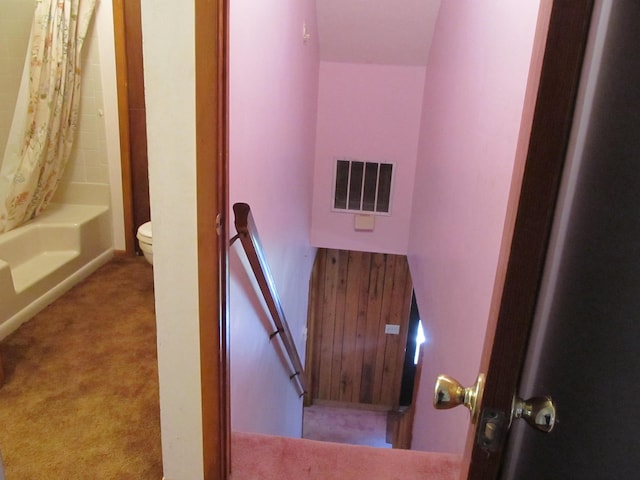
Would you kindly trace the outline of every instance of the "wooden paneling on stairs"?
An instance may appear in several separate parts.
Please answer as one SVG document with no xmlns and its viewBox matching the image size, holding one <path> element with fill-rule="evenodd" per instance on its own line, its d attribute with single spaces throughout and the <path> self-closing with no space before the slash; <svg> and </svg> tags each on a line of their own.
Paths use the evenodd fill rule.
<svg viewBox="0 0 640 480">
<path fill-rule="evenodd" d="M 307 358 L 311 384 L 311 399 L 344 403 L 367 404 L 389 408 L 397 406 L 402 376 L 403 360 L 406 346 L 410 305 L 413 287 L 406 256 L 327 249 L 318 249 L 311 279 L 309 313 L 309 336 Z M 399 325 L 399 334 L 385 334 L 386 324 Z"/>
</svg>

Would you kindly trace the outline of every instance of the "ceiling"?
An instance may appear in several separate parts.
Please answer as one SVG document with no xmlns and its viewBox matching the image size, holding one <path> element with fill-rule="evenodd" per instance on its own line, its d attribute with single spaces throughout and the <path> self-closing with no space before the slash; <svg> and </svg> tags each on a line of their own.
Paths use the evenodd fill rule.
<svg viewBox="0 0 640 480">
<path fill-rule="evenodd" d="M 441 0 L 316 0 L 320 54 L 320 59 L 325 61 L 401 65 L 426 65 L 435 23 Z"/>
</svg>

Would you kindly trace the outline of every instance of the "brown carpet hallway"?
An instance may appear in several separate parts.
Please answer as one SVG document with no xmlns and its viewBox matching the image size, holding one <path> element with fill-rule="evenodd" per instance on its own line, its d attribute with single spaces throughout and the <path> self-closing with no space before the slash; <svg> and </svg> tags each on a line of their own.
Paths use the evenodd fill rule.
<svg viewBox="0 0 640 480">
<path fill-rule="evenodd" d="M 153 282 L 152 268 L 142 258 L 115 258 L 0 343 L 6 376 L 5 384 L 0 390 L 0 447 L 8 480 L 69 479 L 162 479 Z"/>
</svg>

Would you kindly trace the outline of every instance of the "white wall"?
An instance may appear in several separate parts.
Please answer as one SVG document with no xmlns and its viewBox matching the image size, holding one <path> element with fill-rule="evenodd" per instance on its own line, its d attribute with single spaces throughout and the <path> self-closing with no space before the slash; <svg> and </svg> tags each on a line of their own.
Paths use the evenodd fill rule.
<svg viewBox="0 0 640 480">
<path fill-rule="evenodd" d="M 103 133 L 107 170 L 107 182 L 110 186 L 111 208 L 113 227 L 114 250 L 125 250 L 123 201 L 122 194 L 122 181 L 117 90 L 113 14 L 113 0 L 101 0 L 97 2 L 94 23 L 94 28 L 97 33 L 99 64 L 99 82 L 101 86 L 102 104 L 97 116 L 103 120 Z M 100 175 L 103 179 L 105 174 L 101 169 Z M 101 157 L 100 162 L 104 162 L 104 157 Z"/>
<path fill-rule="evenodd" d="M 435 379 L 439 373 L 449 374 L 467 385 L 472 385 L 478 373 L 496 270 L 521 119 L 539 3 L 535 0 L 515 2 L 461 0 L 457 2 L 442 2 L 427 70 L 408 256 L 421 316 L 427 335 L 413 434 L 413 449 L 462 453 L 469 423 L 469 413 L 463 408 L 437 412 L 431 405 Z"/>
<path fill-rule="evenodd" d="M 315 3 L 311 0 L 283 0 L 264 2 L 249 0 L 234 0 L 230 6 L 230 201 L 250 204 L 286 317 L 303 360 L 306 342 L 303 333 L 307 318 L 308 283 L 315 252 L 309 241 L 311 198 L 319 60 L 315 24 Z M 302 403 L 294 383 L 289 379 L 292 369 L 283 357 L 278 337 L 269 342 L 269 334 L 275 329 L 261 301 L 241 244 L 237 242 L 230 250 L 231 398 L 232 429 L 288 436 L 300 436 L 302 428 Z M 301 35 L 305 21 L 311 37 L 305 43 Z"/>
<path fill-rule="evenodd" d="M 198 315 L 195 152 L 194 3 L 169 0 L 142 0 L 142 16 L 151 208 L 151 215 L 154 226 L 154 265 L 163 464 L 165 478 L 175 480 L 203 478 L 203 462 Z"/>
</svg>

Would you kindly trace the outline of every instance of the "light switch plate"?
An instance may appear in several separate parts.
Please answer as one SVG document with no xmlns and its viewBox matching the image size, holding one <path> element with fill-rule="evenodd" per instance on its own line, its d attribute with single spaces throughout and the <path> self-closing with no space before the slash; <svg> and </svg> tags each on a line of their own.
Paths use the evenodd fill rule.
<svg viewBox="0 0 640 480">
<path fill-rule="evenodd" d="M 385 333 L 388 334 L 398 335 L 400 331 L 400 325 L 392 324 L 386 324 L 385 327 Z"/>
</svg>

